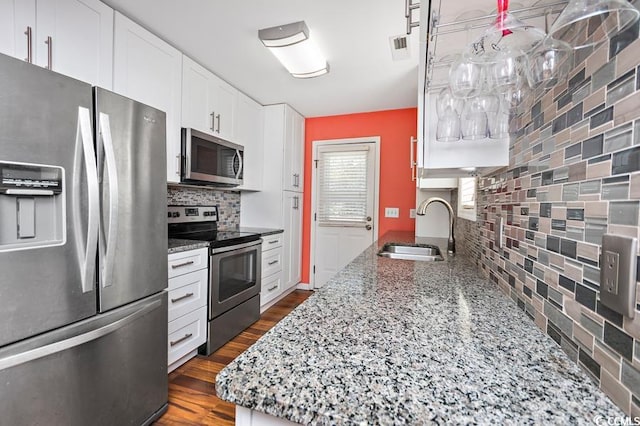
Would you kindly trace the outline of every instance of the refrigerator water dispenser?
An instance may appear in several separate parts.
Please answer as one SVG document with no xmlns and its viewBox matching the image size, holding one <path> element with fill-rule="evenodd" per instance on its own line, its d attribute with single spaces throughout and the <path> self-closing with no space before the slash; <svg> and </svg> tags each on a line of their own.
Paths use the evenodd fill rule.
<svg viewBox="0 0 640 426">
<path fill-rule="evenodd" d="M 7 162 L 0 162 L 0 252 L 44 247 L 65 244 L 65 221 L 63 181 L 64 173 L 63 168 L 54 166 Z"/>
</svg>

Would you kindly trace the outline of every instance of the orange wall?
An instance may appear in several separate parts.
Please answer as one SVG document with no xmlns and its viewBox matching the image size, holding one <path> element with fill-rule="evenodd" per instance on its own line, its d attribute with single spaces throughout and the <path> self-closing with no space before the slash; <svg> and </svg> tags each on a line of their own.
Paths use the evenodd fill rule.
<svg viewBox="0 0 640 426">
<path fill-rule="evenodd" d="M 415 184 L 411 181 L 410 156 L 410 137 L 415 137 L 417 132 L 417 108 L 405 109 L 312 118 L 305 119 L 305 152 L 304 207 L 302 254 L 302 282 L 309 283 L 309 270 L 311 231 L 311 219 L 312 141 L 377 136 L 381 138 L 380 193 L 379 227 L 378 232 L 379 237 L 390 230 L 398 230 L 415 231 L 415 220 L 409 218 L 409 209 L 415 208 Z M 384 207 L 398 207 L 400 211 L 400 218 L 384 218 Z"/>
</svg>

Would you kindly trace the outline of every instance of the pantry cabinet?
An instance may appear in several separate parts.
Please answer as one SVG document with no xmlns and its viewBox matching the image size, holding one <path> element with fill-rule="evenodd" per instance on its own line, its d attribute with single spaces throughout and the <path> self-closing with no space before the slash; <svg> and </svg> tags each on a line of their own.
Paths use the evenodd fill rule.
<svg viewBox="0 0 640 426">
<path fill-rule="evenodd" d="M 233 87 L 187 56 L 183 56 L 183 69 L 182 120 L 183 127 L 189 127 L 221 138 L 235 143 L 234 128 L 239 92 Z"/>
<path fill-rule="evenodd" d="M 0 0 L 0 52 L 38 65 L 103 88 L 112 89 L 113 83 L 113 32 L 114 10 L 97 0 Z"/>
<path fill-rule="evenodd" d="M 264 167 L 264 117 L 263 106 L 259 104 L 252 99 L 240 92 L 239 91 L 238 96 L 234 135 L 235 133 L 236 142 L 244 147 L 243 170 L 243 185 L 237 189 L 244 190 L 258 191 L 262 189 L 262 182 Z"/>
<path fill-rule="evenodd" d="M 283 277 L 281 295 L 285 295 L 291 289 L 301 282 L 301 264 L 303 197 L 304 118 L 287 104 L 264 106 L 264 146 L 270 148 L 264 150 L 263 160 L 265 167 L 262 182 L 262 190 L 258 192 L 242 192 L 241 226 L 269 227 L 284 229 L 283 237 Z M 297 182 L 293 179 L 294 174 L 300 174 Z"/>
<path fill-rule="evenodd" d="M 164 41 L 116 11 L 115 16 L 114 39 L 114 91 L 123 95 L 157 108 L 166 112 L 167 178 L 168 182 L 180 182 L 180 141 L 182 74 L 182 53 Z"/>
</svg>

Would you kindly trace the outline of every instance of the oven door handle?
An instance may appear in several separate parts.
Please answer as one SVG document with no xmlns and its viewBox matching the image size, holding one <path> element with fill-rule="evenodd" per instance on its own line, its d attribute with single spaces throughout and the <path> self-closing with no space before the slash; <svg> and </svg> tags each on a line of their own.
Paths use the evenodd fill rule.
<svg viewBox="0 0 640 426">
<path fill-rule="evenodd" d="M 263 242 L 260 238 L 259 240 L 241 244 L 239 244 L 231 246 L 224 247 L 212 248 L 210 250 L 211 255 L 214 255 L 245 248 L 254 246 L 259 245 Z"/>
</svg>

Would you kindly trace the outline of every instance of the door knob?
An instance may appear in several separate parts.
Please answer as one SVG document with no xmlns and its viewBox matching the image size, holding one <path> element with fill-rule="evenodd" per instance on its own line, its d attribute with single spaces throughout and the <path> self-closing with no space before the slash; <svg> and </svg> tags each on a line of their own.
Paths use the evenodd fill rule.
<svg viewBox="0 0 640 426">
<path fill-rule="evenodd" d="M 367 224 L 365 228 L 367 229 L 365 230 L 371 230 L 372 228 L 372 226 Z"/>
<path fill-rule="evenodd" d="M 370 222 L 372 220 L 371 216 L 367 216 L 366 221 Z"/>
</svg>

